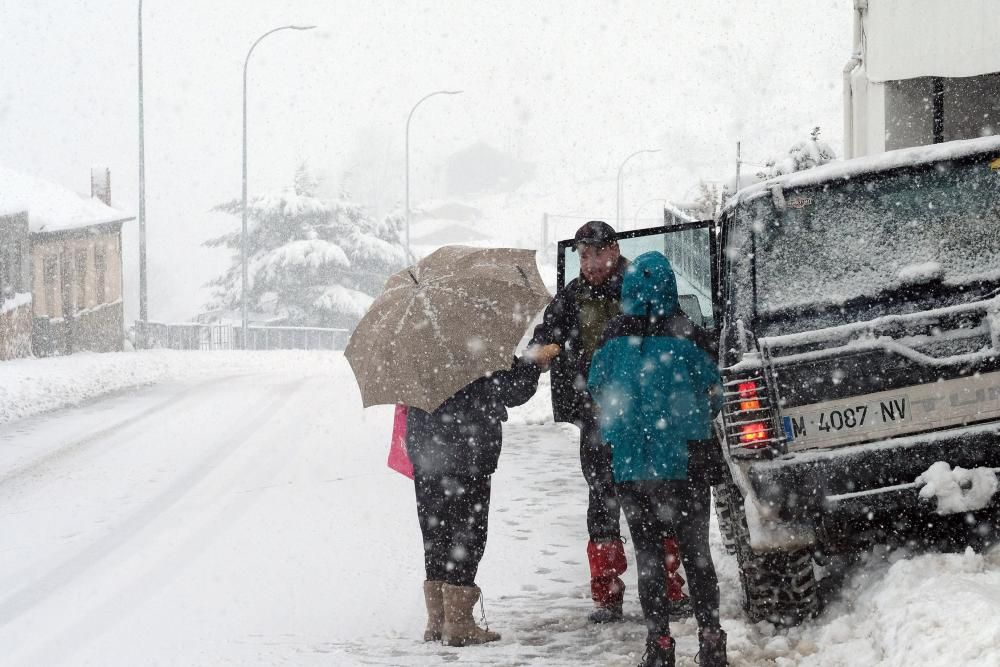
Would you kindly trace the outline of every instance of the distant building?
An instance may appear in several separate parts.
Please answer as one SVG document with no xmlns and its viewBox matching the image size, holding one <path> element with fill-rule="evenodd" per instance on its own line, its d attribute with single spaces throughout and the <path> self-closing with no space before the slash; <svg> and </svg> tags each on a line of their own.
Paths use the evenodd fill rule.
<svg viewBox="0 0 1000 667">
<path fill-rule="evenodd" d="M 851 158 L 900 148 L 1000 134 L 1000 49 L 997 45 L 997 29 L 1000 24 L 1000 2 L 987 0 L 854 0 L 854 52 L 844 71 L 845 157 Z"/>
<path fill-rule="evenodd" d="M 482 211 L 472 206 L 454 201 L 428 200 L 413 208 L 411 230 L 411 247 L 418 256 L 424 256 L 441 246 L 453 244 L 468 245 L 481 245 L 490 243 L 492 239 L 487 229 L 483 228 Z"/>
<path fill-rule="evenodd" d="M 92 174 L 92 197 L 86 198 L 59 186 L 0 167 L 0 283 L 2 310 L 0 317 L 0 359 L 34 355 L 45 356 L 83 351 L 110 351 L 122 349 L 124 338 L 124 315 L 122 295 L 122 258 L 121 225 L 133 218 L 110 206 L 110 178 L 106 169 L 96 169 Z"/>
<path fill-rule="evenodd" d="M 32 310 L 29 222 L 28 214 L 10 202 L 6 210 L 0 207 L 0 360 L 29 356 L 31 352 Z"/>
</svg>

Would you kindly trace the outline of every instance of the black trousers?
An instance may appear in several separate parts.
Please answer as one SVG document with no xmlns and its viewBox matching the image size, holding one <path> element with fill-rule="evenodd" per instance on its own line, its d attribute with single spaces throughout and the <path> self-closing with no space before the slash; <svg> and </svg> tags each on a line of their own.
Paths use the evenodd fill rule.
<svg viewBox="0 0 1000 667">
<path fill-rule="evenodd" d="M 423 539 L 425 570 L 427 580 L 441 581 L 458 586 L 470 586 L 474 584 L 479 564 L 483 556 L 487 539 L 489 506 L 491 489 L 491 477 L 428 476 L 416 474 L 414 479 L 418 518 Z"/>
<path fill-rule="evenodd" d="M 591 417 L 577 424 L 580 429 L 580 454 L 581 468 L 589 489 L 587 516 L 588 537 L 593 541 L 605 541 L 620 538 L 620 527 L 621 507 L 618 499 L 613 475 L 611 446 L 604 442 L 596 419 Z"/>
<path fill-rule="evenodd" d="M 710 488 L 707 484 L 684 481 L 640 481 L 618 483 L 617 489 L 632 538 L 638 568 L 638 592 L 649 635 L 653 637 L 669 634 L 669 600 L 666 594 L 667 582 L 663 539 L 671 534 L 676 537 L 687 578 L 695 616 L 701 628 L 719 626 L 719 596 L 718 581 L 709 546 Z"/>
</svg>

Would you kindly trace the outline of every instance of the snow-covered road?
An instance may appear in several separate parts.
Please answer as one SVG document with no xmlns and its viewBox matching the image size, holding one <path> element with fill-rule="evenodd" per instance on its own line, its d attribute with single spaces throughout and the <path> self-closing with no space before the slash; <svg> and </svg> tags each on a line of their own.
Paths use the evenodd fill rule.
<svg viewBox="0 0 1000 667">
<path fill-rule="evenodd" d="M 499 644 L 457 650 L 419 642 L 423 620 L 420 543 L 410 481 L 384 468 L 392 408 L 363 409 L 343 358 L 311 355 L 284 358 L 280 364 L 220 364 L 216 370 L 161 378 L 158 384 L 0 425 L 0 653 L 3 665 L 429 665 L 447 662 L 474 665 L 635 665 L 644 635 L 634 588 L 634 566 L 625 574 L 627 623 L 589 626 L 584 510 L 586 496 L 572 427 L 535 423 L 547 403 L 543 394 L 513 415 L 494 488 L 489 546 L 479 574 L 491 626 L 505 635 Z M 914 556 L 873 554 L 848 582 L 843 595 L 820 618 L 788 632 L 742 621 L 735 561 L 724 553 L 713 525 L 713 543 L 722 584 L 724 625 L 730 633 L 731 664 L 830 667 L 837 665 L 1000 665 L 1000 552 Z M 679 665 L 692 666 L 696 645 L 693 622 L 677 622 Z M 191 352 L 191 365 L 204 359 Z"/>
</svg>

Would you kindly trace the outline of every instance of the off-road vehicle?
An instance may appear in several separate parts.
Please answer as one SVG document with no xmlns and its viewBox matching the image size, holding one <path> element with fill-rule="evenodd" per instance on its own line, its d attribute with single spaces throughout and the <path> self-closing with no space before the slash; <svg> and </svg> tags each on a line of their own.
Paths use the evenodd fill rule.
<svg viewBox="0 0 1000 667">
<path fill-rule="evenodd" d="M 726 400 L 717 430 L 731 478 L 713 491 L 722 537 L 740 565 L 745 610 L 751 619 L 793 624 L 820 611 L 816 572 L 832 557 L 875 543 L 933 539 L 940 531 L 974 544 L 993 539 L 1000 523 L 995 472 L 1000 471 L 1000 136 L 898 151 L 828 165 L 775 178 L 736 193 L 717 220 L 623 233 L 619 241 L 626 257 L 652 248 L 665 252 L 676 268 L 684 311 L 717 333 Z M 957 476 L 949 498 L 931 495 L 918 479 L 937 461 L 977 472 Z M 560 281 L 578 270 L 568 242 L 560 245 Z"/>
</svg>

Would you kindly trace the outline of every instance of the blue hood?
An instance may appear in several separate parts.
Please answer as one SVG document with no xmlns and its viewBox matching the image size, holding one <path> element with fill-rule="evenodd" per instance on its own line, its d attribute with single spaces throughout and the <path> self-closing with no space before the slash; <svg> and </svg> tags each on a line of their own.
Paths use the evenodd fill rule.
<svg viewBox="0 0 1000 667">
<path fill-rule="evenodd" d="M 676 278 L 668 259 L 661 253 L 654 250 L 641 255 L 632 262 L 627 269 L 622 283 L 622 312 L 627 315 L 644 317 L 650 315 L 662 317 L 674 314 L 678 306 Z"/>
</svg>

